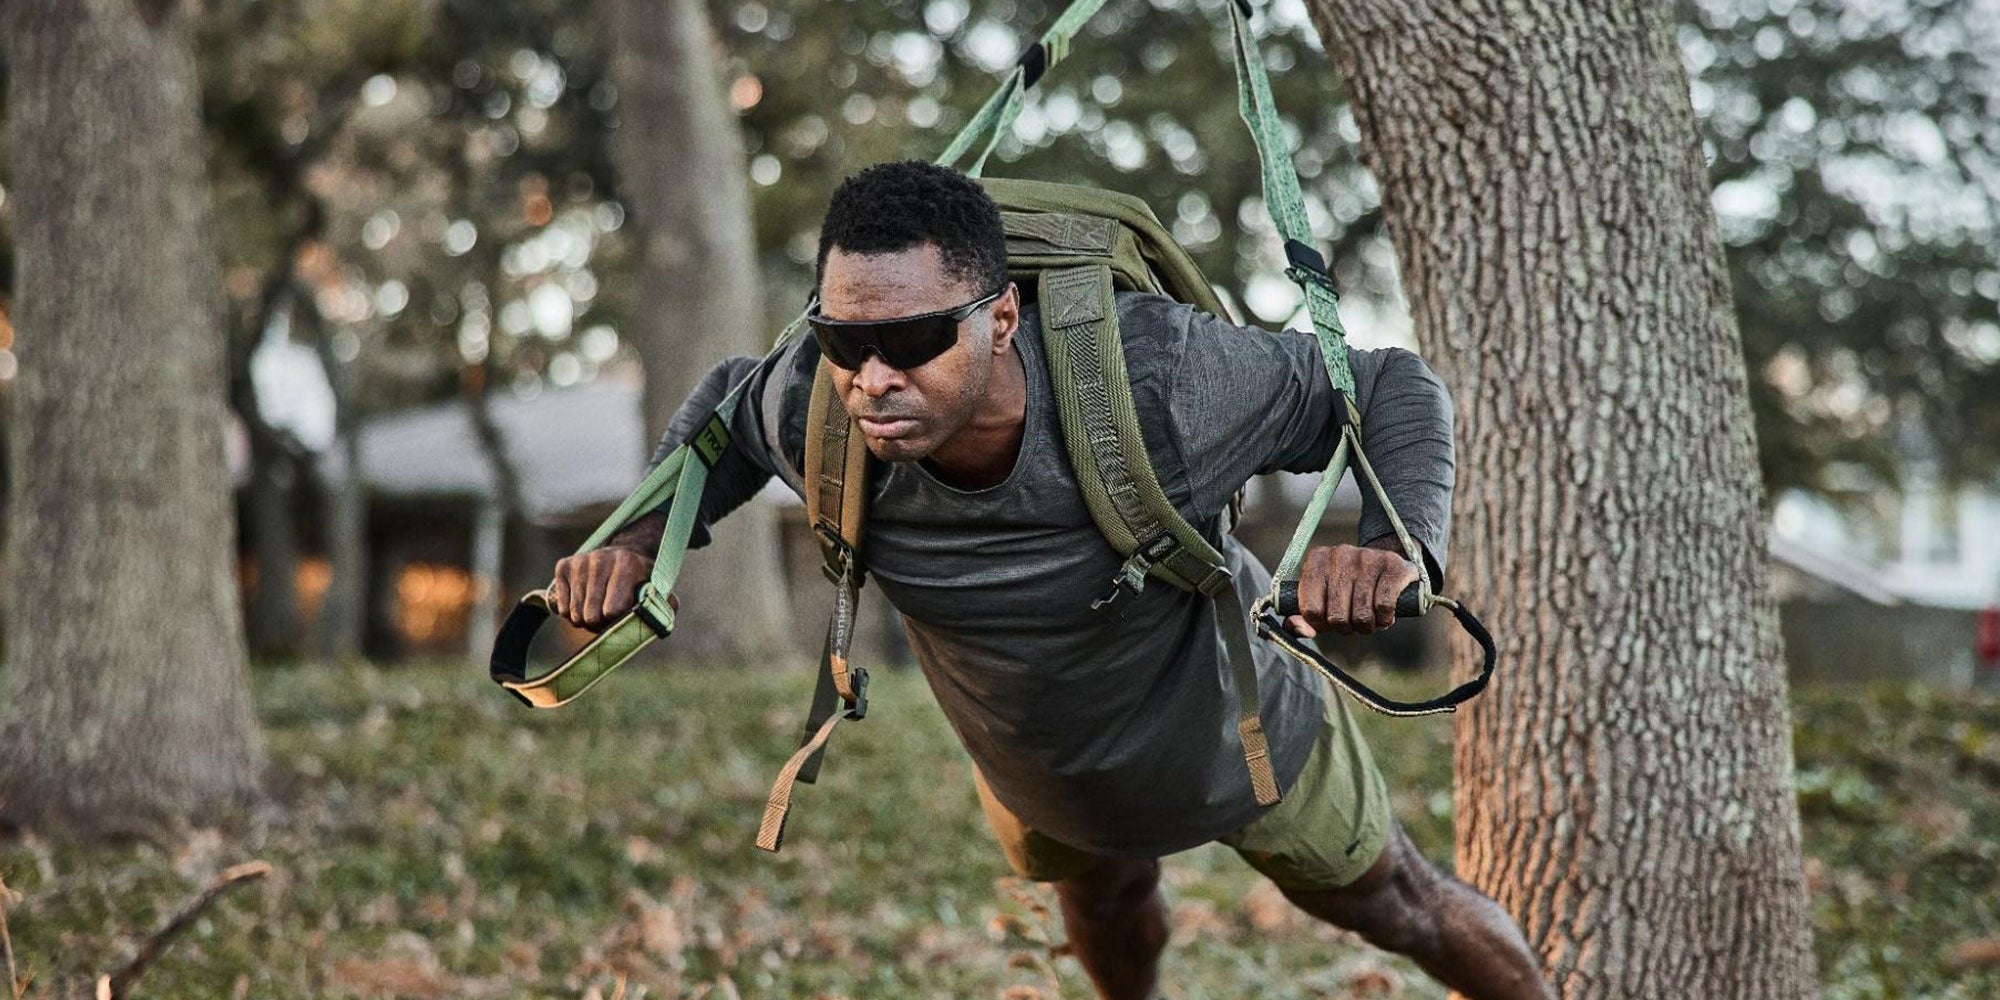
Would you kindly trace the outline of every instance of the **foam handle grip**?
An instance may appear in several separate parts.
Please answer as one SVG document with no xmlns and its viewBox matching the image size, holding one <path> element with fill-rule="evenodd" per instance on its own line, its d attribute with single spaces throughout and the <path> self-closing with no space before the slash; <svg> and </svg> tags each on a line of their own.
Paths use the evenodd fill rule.
<svg viewBox="0 0 2000 1000">
<path fill-rule="evenodd" d="M 1419 592 L 1420 584 L 1412 581 L 1398 596 L 1394 613 L 1399 619 L 1419 617 L 1423 613 Z M 1288 618 L 1299 614 L 1298 581 L 1283 581 L 1278 585 L 1276 611 L 1281 618 Z"/>
</svg>

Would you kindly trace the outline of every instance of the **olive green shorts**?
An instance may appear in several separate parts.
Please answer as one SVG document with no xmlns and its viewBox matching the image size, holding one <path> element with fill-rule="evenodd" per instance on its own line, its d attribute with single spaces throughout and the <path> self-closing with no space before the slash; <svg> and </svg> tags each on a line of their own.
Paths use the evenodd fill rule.
<svg viewBox="0 0 2000 1000">
<path fill-rule="evenodd" d="M 1326 708 L 1323 724 L 1300 774 L 1285 792 L 1282 801 L 1245 827 L 1219 839 L 1282 889 L 1308 891 L 1336 888 L 1350 884 L 1367 871 L 1386 845 L 1393 822 L 1386 785 L 1342 698 L 1322 681 Z M 999 803 L 975 768 L 974 777 L 985 816 L 1013 871 L 1033 881 L 1058 881 L 1079 875 L 1099 862 L 1098 856 L 1062 843 L 1028 827 Z"/>
</svg>

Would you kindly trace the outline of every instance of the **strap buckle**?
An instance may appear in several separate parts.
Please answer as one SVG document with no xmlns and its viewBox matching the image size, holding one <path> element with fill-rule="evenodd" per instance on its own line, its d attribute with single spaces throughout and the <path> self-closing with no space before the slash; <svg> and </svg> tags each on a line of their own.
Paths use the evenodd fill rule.
<svg viewBox="0 0 2000 1000">
<path fill-rule="evenodd" d="M 868 709 L 868 696 L 869 674 L 865 667 L 853 667 L 850 673 L 850 686 L 854 693 L 854 699 L 847 706 L 843 714 L 847 719 L 858 721 L 866 717 Z"/>
<path fill-rule="evenodd" d="M 1177 544 L 1170 533 L 1160 533 L 1142 544 L 1121 566 L 1119 570 L 1112 578 L 1112 587 L 1102 596 L 1091 603 L 1092 610 L 1096 610 L 1114 601 L 1123 592 L 1128 591 L 1136 595 L 1144 591 L 1147 574 L 1152 566 L 1168 556 Z"/>
<path fill-rule="evenodd" d="M 859 573 L 859 564 L 856 550 L 826 521 L 822 520 L 812 526 L 819 539 L 824 559 L 822 570 L 824 576 L 835 585 L 845 585 Z"/>
<path fill-rule="evenodd" d="M 1324 257 L 1313 247 L 1297 239 L 1286 239 L 1284 247 L 1289 266 L 1285 272 L 1286 276 L 1299 285 L 1316 284 L 1337 297 L 1338 292 L 1331 277 Z"/>
</svg>

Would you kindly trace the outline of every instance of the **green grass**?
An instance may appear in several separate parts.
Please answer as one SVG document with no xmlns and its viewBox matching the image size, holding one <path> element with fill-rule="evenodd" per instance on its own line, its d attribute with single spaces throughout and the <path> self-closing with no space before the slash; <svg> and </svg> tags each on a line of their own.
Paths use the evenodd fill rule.
<svg viewBox="0 0 2000 1000">
<path fill-rule="evenodd" d="M 1090 997 L 1044 891 L 1009 878 L 981 823 L 966 761 L 916 675 L 878 676 L 870 720 L 840 728 L 821 784 L 800 790 L 784 853 L 772 858 L 750 846 L 770 779 L 795 740 L 808 677 L 632 669 L 565 711 L 532 714 L 498 693 L 474 669 L 299 668 L 264 671 L 258 683 L 280 807 L 225 834 L 198 832 L 179 845 L 78 848 L 18 840 L 0 843 L 0 876 L 21 895 L 7 910 L 17 957 L 35 995 L 56 996 L 119 964 L 136 941 L 228 864 L 259 857 L 277 868 L 269 883 L 228 894 L 141 980 L 140 997 L 611 997 L 618 976 L 649 997 Z M 1801 692 L 1800 775 L 1822 969 L 1829 997 L 2000 996 L 2000 973 L 1952 971 L 1944 957 L 1956 943 L 2000 932 L 2000 702 L 1901 691 Z M 1228 851 L 1211 847 L 1175 857 L 1167 867 L 1176 934 L 1164 980 L 1174 999 L 1444 995 L 1409 966 L 1294 914 Z M 1449 858 L 1450 724 L 1365 720 L 1395 790 L 1397 809 L 1425 851 Z"/>
</svg>

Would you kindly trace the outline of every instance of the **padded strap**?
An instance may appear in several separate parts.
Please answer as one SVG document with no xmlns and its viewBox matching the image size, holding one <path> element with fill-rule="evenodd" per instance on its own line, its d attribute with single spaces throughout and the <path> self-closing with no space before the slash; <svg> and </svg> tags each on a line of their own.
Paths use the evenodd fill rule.
<svg viewBox="0 0 2000 1000">
<path fill-rule="evenodd" d="M 824 750 L 835 724 L 842 718 L 860 719 L 866 715 L 867 672 L 850 666 L 849 657 L 861 588 L 866 576 L 859 554 L 866 521 L 868 451 L 837 396 L 828 364 L 822 360 L 808 404 L 805 495 L 808 518 L 823 554 L 826 574 L 835 585 L 835 602 L 823 645 L 819 672 L 801 746 L 781 771 L 773 787 L 757 840 L 758 847 L 775 852 L 782 843 L 783 828 L 795 782 L 814 783 L 824 760 Z"/>
<path fill-rule="evenodd" d="M 1190 592 L 1211 594 L 1230 585 L 1221 555 L 1178 512 L 1159 484 L 1143 438 L 1120 343 L 1110 267 L 1099 263 L 1041 272 L 1039 306 L 1060 423 L 1085 502 L 1102 534 L 1128 562 L 1114 583 L 1113 597 L 1119 589 L 1141 590 L 1149 574 Z"/>
<path fill-rule="evenodd" d="M 817 371 L 808 406 L 805 470 L 810 478 L 804 490 L 808 521 L 821 548 L 830 580 L 851 572 L 859 573 L 858 554 L 865 527 L 866 477 L 869 456 L 865 446 L 840 401 L 832 382 L 830 365 L 822 359 Z"/>
</svg>

